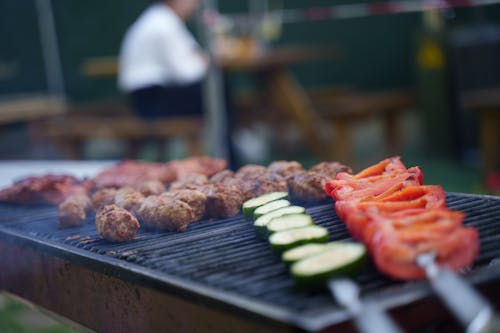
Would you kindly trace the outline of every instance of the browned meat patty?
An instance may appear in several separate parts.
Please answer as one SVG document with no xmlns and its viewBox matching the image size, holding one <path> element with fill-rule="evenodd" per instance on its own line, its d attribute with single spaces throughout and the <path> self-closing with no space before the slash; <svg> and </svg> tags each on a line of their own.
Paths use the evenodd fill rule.
<svg viewBox="0 0 500 333">
<path fill-rule="evenodd" d="M 92 196 L 91 199 L 93 207 L 96 211 L 106 205 L 114 204 L 114 200 L 117 190 L 113 188 L 105 188 L 95 192 Z"/>
<path fill-rule="evenodd" d="M 335 179 L 336 175 L 341 172 L 343 172 L 352 173 L 352 172 L 351 168 L 347 166 L 337 162 L 322 162 L 320 163 L 315 165 L 308 170 L 311 171 L 319 173 L 324 175 L 331 179 Z"/>
<path fill-rule="evenodd" d="M 275 161 L 268 166 L 268 172 L 278 174 L 286 178 L 292 174 L 293 174 L 298 171 L 303 171 L 304 169 L 302 165 L 299 162 L 295 161 Z"/>
<path fill-rule="evenodd" d="M 235 173 L 235 177 L 246 180 L 249 179 L 254 179 L 267 173 L 267 168 L 261 165 L 249 164 L 242 167 Z"/>
<path fill-rule="evenodd" d="M 290 191 L 292 197 L 300 200 L 307 201 L 320 201 L 328 197 L 324 190 L 324 185 L 329 179 L 329 177 L 319 173 L 311 171 L 301 171 L 303 172 L 296 173 L 294 177 L 290 178 L 288 181 L 288 187 Z"/>
<path fill-rule="evenodd" d="M 116 191 L 114 199 L 114 204 L 127 210 L 135 214 L 140 207 L 144 198 L 141 192 L 129 187 L 125 187 Z"/>
<path fill-rule="evenodd" d="M 205 213 L 205 209 L 206 205 L 207 197 L 202 191 L 196 190 L 184 189 L 186 190 L 180 190 L 165 192 L 160 195 L 160 198 L 163 198 L 180 200 L 188 204 L 193 210 L 194 216 L 197 221 L 202 219 Z"/>
<path fill-rule="evenodd" d="M 243 194 L 239 188 L 230 184 L 208 184 L 199 189 L 207 196 L 206 209 L 206 214 L 211 217 L 217 218 L 218 217 L 232 217 L 236 215 L 240 212 L 243 201 Z"/>
<path fill-rule="evenodd" d="M 78 226 L 83 224 L 87 218 L 87 214 L 92 210 L 92 204 L 90 200 L 87 195 L 83 194 L 76 194 L 69 197 L 58 206 L 59 226 L 63 228 Z"/>
<path fill-rule="evenodd" d="M 195 189 L 200 186 L 209 183 L 207 176 L 203 175 L 204 174 L 192 173 L 188 173 L 190 174 L 185 174 L 182 176 L 177 180 L 170 185 L 169 190 L 171 191 L 185 189 Z"/>
<path fill-rule="evenodd" d="M 166 188 L 162 182 L 157 180 L 151 180 L 145 182 L 140 185 L 138 189 L 142 194 L 145 198 L 146 197 L 150 195 L 158 195 L 164 192 L 165 192 Z"/>
<path fill-rule="evenodd" d="M 210 178 L 210 182 L 213 183 L 223 183 L 228 181 L 234 179 L 234 172 L 230 170 L 226 169 L 227 170 L 223 170 L 217 173 Z"/>
<path fill-rule="evenodd" d="M 97 212 L 95 221 L 97 230 L 100 237 L 116 242 L 121 242 L 129 240 L 133 240 L 137 231 L 141 227 L 135 216 L 123 208 L 113 205 L 106 205 Z"/>
<path fill-rule="evenodd" d="M 180 200 L 156 196 L 148 196 L 143 202 L 137 214 L 142 222 L 148 226 L 171 231 L 182 231 L 186 229 L 188 225 L 196 220 L 193 208 L 192 208 L 186 203 Z"/>
</svg>

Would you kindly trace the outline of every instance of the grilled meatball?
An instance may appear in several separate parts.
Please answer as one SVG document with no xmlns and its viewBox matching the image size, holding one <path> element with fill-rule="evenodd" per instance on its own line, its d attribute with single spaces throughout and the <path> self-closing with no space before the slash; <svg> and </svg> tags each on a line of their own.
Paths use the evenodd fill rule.
<svg viewBox="0 0 500 333">
<path fill-rule="evenodd" d="M 121 242 L 134 239 L 136 233 L 140 226 L 135 216 L 125 209 L 113 204 L 111 205 L 107 205 L 103 207 L 97 212 L 95 221 L 97 230 L 100 237 L 116 242 Z"/>
<path fill-rule="evenodd" d="M 299 173 L 296 173 L 294 177 L 288 180 L 288 186 L 292 196 L 293 197 L 299 200 L 306 201 L 320 201 L 328 198 L 327 194 L 325 193 L 324 188 L 325 183 L 329 180 L 329 177 L 319 173 L 311 171 L 303 171 Z"/>
<path fill-rule="evenodd" d="M 68 227 L 72 227 L 81 225 L 85 222 L 87 215 L 92 209 L 92 204 L 90 200 L 87 195 L 83 194 L 74 194 L 66 199 L 58 206 L 59 226 L 64 228 Z"/>
<path fill-rule="evenodd" d="M 230 184 L 209 184 L 199 189 L 207 196 L 206 209 L 207 215 L 211 217 L 233 217 L 239 213 L 243 202 L 243 195 L 239 188 Z"/>
<path fill-rule="evenodd" d="M 324 175 L 331 179 L 335 179 L 336 175 L 341 172 L 343 172 L 352 173 L 352 172 L 351 168 L 340 163 L 336 162 L 322 162 L 318 164 L 317 164 L 310 168 L 309 172 L 310 171 L 316 172 Z"/>
<path fill-rule="evenodd" d="M 164 185 L 161 181 L 155 180 L 150 180 L 152 181 L 147 181 L 141 184 L 138 189 L 144 197 L 146 197 L 150 195 L 158 195 L 164 192 L 165 192 L 166 189 Z"/>
<path fill-rule="evenodd" d="M 112 188 L 105 188 L 95 192 L 92 196 L 91 199 L 93 207 L 96 211 L 106 205 L 113 204 L 114 204 L 114 198 L 116 193 L 116 189 Z"/>
<path fill-rule="evenodd" d="M 278 174 L 286 178 L 291 175 L 298 171 L 303 171 L 304 169 L 300 163 L 296 161 L 275 161 L 268 166 L 268 172 Z"/>
<path fill-rule="evenodd" d="M 143 223 L 148 226 L 171 231 L 182 231 L 186 229 L 188 225 L 196 220 L 193 208 L 192 208 L 186 203 L 180 200 L 156 196 L 148 196 L 143 202 L 137 214 Z"/>
<path fill-rule="evenodd" d="M 254 179 L 267 173 L 267 168 L 260 165 L 250 164 L 242 167 L 236 172 L 235 177 L 246 180 L 249 179 Z"/>
<path fill-rule="evenodd" d="M 197 221 L 202 219 L 205 213 L 205 209 L 207 197 L 202 191 L 196 190 L 184 189 L 186 190 L 178 190 L 174 191 L 166 192 L 160 195 L 160 198 L 176 199 L 182 201 L 186 203 L 192 208 L 194 213 L 195 219 Z"/>
<path fill-rule="evenodd" d="M 141 205 L 143 200 L 144 200 L 144 196 L 138 191 L 130 187 L 126 187 L 121 189 L 117 190 L 114 198 L 114 204 L 127 210 L 135 214 Z"/>
<path fill-rule="evenodd" d="M 209 182 L 207 176 L 203 175 L 204 174 L 192 173 L 187 173 L 189 174 L 185 174 L 180 177 L 170 185 L 169 190 L 174 191 L 172 190 L 189 189 L 195 189 L 200 186 L 208 183 Z"/>
<path fill-rule="evenodd" d="M 226 169 L 227 170 L 223 170 L 217 173 L 210 178 L 210 182 L 213 183 L 224 183 L 233 179 L 234 179 L 234 172 L 230 170 Z"/>
</svg>

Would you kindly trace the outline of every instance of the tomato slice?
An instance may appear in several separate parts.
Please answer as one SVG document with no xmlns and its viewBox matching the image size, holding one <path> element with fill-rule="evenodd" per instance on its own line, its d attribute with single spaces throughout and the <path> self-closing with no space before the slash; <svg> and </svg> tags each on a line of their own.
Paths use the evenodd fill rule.
<svg viewBox="0 0 500 333">
<path fill-rule="evenodd" d="M 425 272 L 415 263 L 418 255 L 430 252 L 435 252 L 437 264 L 447 266 L 451 269 L 456 270 L 462 269 L 472 264 L 479 251 L 479 237 L 476 228 L 457 228 L 443 237 L 442 235 L 436 236 L 429 232 L 429 237 L 425 240 L 420 240 L 415 243 L 404 241 L 398 232 L 390 233 L 379 233 L 374 237 L 370 251 L 377 267 L 380 271 L 396 279 L 416 279 L 425 278 Z"/>
</svg>

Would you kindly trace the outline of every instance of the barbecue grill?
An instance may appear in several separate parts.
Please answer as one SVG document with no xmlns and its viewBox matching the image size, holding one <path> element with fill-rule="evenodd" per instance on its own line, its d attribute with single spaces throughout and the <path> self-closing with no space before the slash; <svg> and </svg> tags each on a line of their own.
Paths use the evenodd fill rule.
<svg viewBox="0 0 500 333">
<path fill-rule="evenodd" d="M 58 229 L 57 208 L 48 206 L 28 206 L 1 204 L 0 209 L 0 289 L 10 292 L 95 330 L 119 332 L 160 331 L 251 332 L 262 331 L 354 331 L 348 312 L 336 305 L 327 291 L 306 292 L 297 288 L 280 258 L 270 250 L 267 242 L 256 237 L 252 224 L 240 215 L 229 219 L 203 221 L 192 224 L 186 232 L 176 233 L 142 228 L 133 242 L 113 243 L 99 238 L 91 218 L 81 227 L 69 229 Z M 478 287 L 485 297 L 498 306 L 500 299 L 500 198 L 456 193 L 447 193 L 447 206 L 467 213 L 465 224 L 479 228 L 482 249 L 471 270 L 464 275 L 467 280 Z M 392 314 L 401 326 L 408 330 L 413 330 L 437 320 L 450 320 L 450 316 L 434 297 L 426 281 L 398 282 L 382 276 L 372 265 L 354 279 L 362 287 L 362 298 L 375 301 Z M 316 223 L 328 228 L 331 240 L 349 240 L 350 236 L 336 215 L 331 201 L 306 208 Z"/>
</svg>

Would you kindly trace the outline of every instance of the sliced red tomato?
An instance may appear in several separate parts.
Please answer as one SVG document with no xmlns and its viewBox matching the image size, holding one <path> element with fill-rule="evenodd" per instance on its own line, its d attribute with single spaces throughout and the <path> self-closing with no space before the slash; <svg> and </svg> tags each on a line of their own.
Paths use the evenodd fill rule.
<svg viewBox="0 0 500 333">
<path fill-rule="evenodd" d="M 425 277 L 425 272 L 415 263 L 418 255 L 430 252 L 435 252 L 437 256 L 436 259 L 438 265 L 447 266 L 451 269 L 458 270 L 467 267 L 472 264 L 479 251 L 479 237 L 476 228 L 457 228 L 445 236 L 441 234 L 437 236 L 430 232 L 426 240 L 421 239 L 417 242 L 408 242 L 401 238 L 401 234 L 397 232 L 383 232 L 379 233 L 374 237 L 370 251 L 377 267 L 380 271 L 396 279 L 419 279 Z"/>
</svg>

